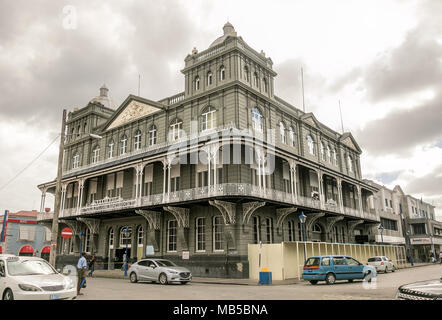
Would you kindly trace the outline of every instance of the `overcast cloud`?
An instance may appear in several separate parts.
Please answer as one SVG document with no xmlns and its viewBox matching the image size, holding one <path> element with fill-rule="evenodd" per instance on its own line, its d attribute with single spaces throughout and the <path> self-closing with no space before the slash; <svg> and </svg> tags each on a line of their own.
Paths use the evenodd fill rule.
<svg viewBox="0 0 442 320">
<path fill-rule="evenodd" d="M 331 128 L 341 132 L 338 101 L 341 100 L 345 131 L 352 131 L 364 152 L 361 159 L 363 174 L 391 188 L 400 183 L 404 191 L 442 206 L 441 178 L 442 140 L 442 87 L 441 83 L 442 67 L 442 5 L 440 1 L 293 1 L 185 1 L 181 0 L 157 1 L 24 1 L 0 1 L 0 164 L 1 168 L 0 187 L 10 180 L 53 140 L 58 134 L 62 108 L 84 107 L 97 93 L 104 81 L 110 89 L 110 95 L 118 105 L 131 93 L 137 93 L 138 75 L 141 74 L 141 96 L 155 100 L 176 94 L 184 90 L 184 79 L 181 73 L 186 55 L 195 47 L 202 52 L 222 33 L 222 26 L 228 19 L 247 43 L 258 51 L 263 50 L 272 58 L 277 76 L 275 83 L 277 95 L 302 109 L 300 68 L 304 68 L 306 112 L 313 111 L 318 119 Z M 53 144 L 46 153 L 12 183 L 0 192 L 0 210 L 39 209 L 40 193 L 35 185 L 54 179 L 56 172 L 57 144 Z M 72 30 L 62 27 L 66 15 L 62 9 L 67 5 L 74 5 L 77 15 L 77 27 Z"/>
</svg>

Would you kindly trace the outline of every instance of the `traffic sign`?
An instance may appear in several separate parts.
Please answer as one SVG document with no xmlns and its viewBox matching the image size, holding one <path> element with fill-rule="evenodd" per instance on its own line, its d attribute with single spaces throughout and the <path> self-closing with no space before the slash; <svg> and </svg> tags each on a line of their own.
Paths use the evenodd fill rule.
<svg viewBox="0 0 442 320">
<path fill-rule="evenodd" d="M 69 239 L 72 238 L 73 234 L 73 232 L 71 228 L 65 227 L 67 228 L 62 229 L 61 233 L 61 237 L 65 239 Z"/>
</svg>

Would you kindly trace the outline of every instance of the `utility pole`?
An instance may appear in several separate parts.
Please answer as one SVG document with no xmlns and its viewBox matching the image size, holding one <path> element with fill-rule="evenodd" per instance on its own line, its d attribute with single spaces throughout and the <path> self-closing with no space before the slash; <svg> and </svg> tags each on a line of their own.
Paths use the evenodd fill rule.
<svg viewBox="0 0 442 320">
<path fill-rule="evenodd" d="M 51 235 L 51 245 L 49 262 L 55 269 L 56 257 L 56 247 L 58 239 L 58 219 L 60 210 L 61 198 L 61 186 L 62 172 L 64 144 L 65 137 L 66 117 L 66 109 L 63 109 L 62 121 L 60 141 L 59 150 L 58 165 L 56 185 L 55 198 L 54 212 L 53 217 Z"/>
</svg>

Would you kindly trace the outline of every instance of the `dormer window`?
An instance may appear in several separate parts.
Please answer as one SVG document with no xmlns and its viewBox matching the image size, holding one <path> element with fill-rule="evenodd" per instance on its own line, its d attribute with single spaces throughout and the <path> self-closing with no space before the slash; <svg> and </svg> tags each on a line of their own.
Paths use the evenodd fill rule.
<svg viewBox="0 0 442 320">
<path fill-rule="evenodd" d="M 221 81 L 225 80 L 225 67 L 223 66 L 221 66 L 220 71 L 220 79 Z"/>
<path fill-rule="evenodd" d="M 316 154 L 314 152 L 314 143 L 313 139 L 309 134 L 307 137 L 307 141 L 308 149 L 310 154 L 312 155 Z"/>
<path fill-rule="evenodd" d="M 212 84 L 212 73 L 210 70 L 207 75 L 207 86 L 213 85 Z"/>
<path fill-rule="evenodd" d="M 97 146 L 93 149 L 93 153 L 92 162 L 93 164 L 97 163 L 99 160 L 100 150 L 99 146 Z"/>
<path fill-rule="evenodd" d="M 120 155 L 122 155 L 126 153 L 127 151 L 127 138 L 124 134 L 120 142 Z"/>
<path fill-rule="evenodd" d="M 249 75 L 249 70 L 247 66 L 245 66 L 244 69 L 244 77 L 247 82 L 251 81 L 250 80 Z"/>
<path fill-rule="evenodd" d="M 353 160 L 351 156 L 349 155 L 347 159 L 348 163 L 348 168 L 349 172 L 353 172 Z"/>
<path fill-rule="evenodd" d="M 114 142 L 112 139 L 109 143 L 108 148 L 108 157 L 109 159 L 113 157 L 114 147 Z"/>
<path fill-rule="evenodd" d="M 141 147 L 141 135 L 142 135 L 140 130 L 137 130 L 135 135 L 134 138 L 134 148 L 135 150 L 139 150 Z"/>
<path fill-rule="evenodd" d="M 252 126 L 255 131 L 262 132 L 263 130 L 263 118 L 259 109 L 255 107 L 255 108 L 252 109 Z"/>
<path fill-rule="evenodd" d="M 79 167 L 79 155 L 78 153 L 74 155 L 73 159 L 72 168 L 74 169 Z"/>
<path fill-rule="evenodd" d="M 196 91 L 200 89 L 200 80 L 198 75 L 195 79 L 195 89 Z"/>
<path fill-rule="evenodd" d="M 286 143 L 285 127 L 283 123 L 281 121 L 280 124 L 280 139 L 282 143 Z"/>
</svg>

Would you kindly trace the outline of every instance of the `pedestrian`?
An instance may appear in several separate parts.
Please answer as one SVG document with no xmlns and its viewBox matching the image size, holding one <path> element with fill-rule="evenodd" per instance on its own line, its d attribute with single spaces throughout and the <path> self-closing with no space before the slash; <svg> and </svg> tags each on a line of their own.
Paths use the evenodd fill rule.
<svg viewBox="0 0 442 320">
<path fill-rule="evenodd" d="M 77 266 L 78 279 L 77 286 L 77 295 L 83 295 L 80 291 L 81 287 L 82 287 L 85 280 L 86 270 L 87 267 L 86 254 L 84 251 L 78 261 Z"/>
<path fill-rule="evenodd" d="M 440 260 L 440 264 L 442 264 L 442 252 L 440 252 L 439 256 Z"/>
<path fill-rule="evenodd" d="M 88 275 L 92 277 L 93 277 L 94 268 L 95 264 L 95 255 L 93 254 L 89 262 L 89 271 Z"/>
</svg>

